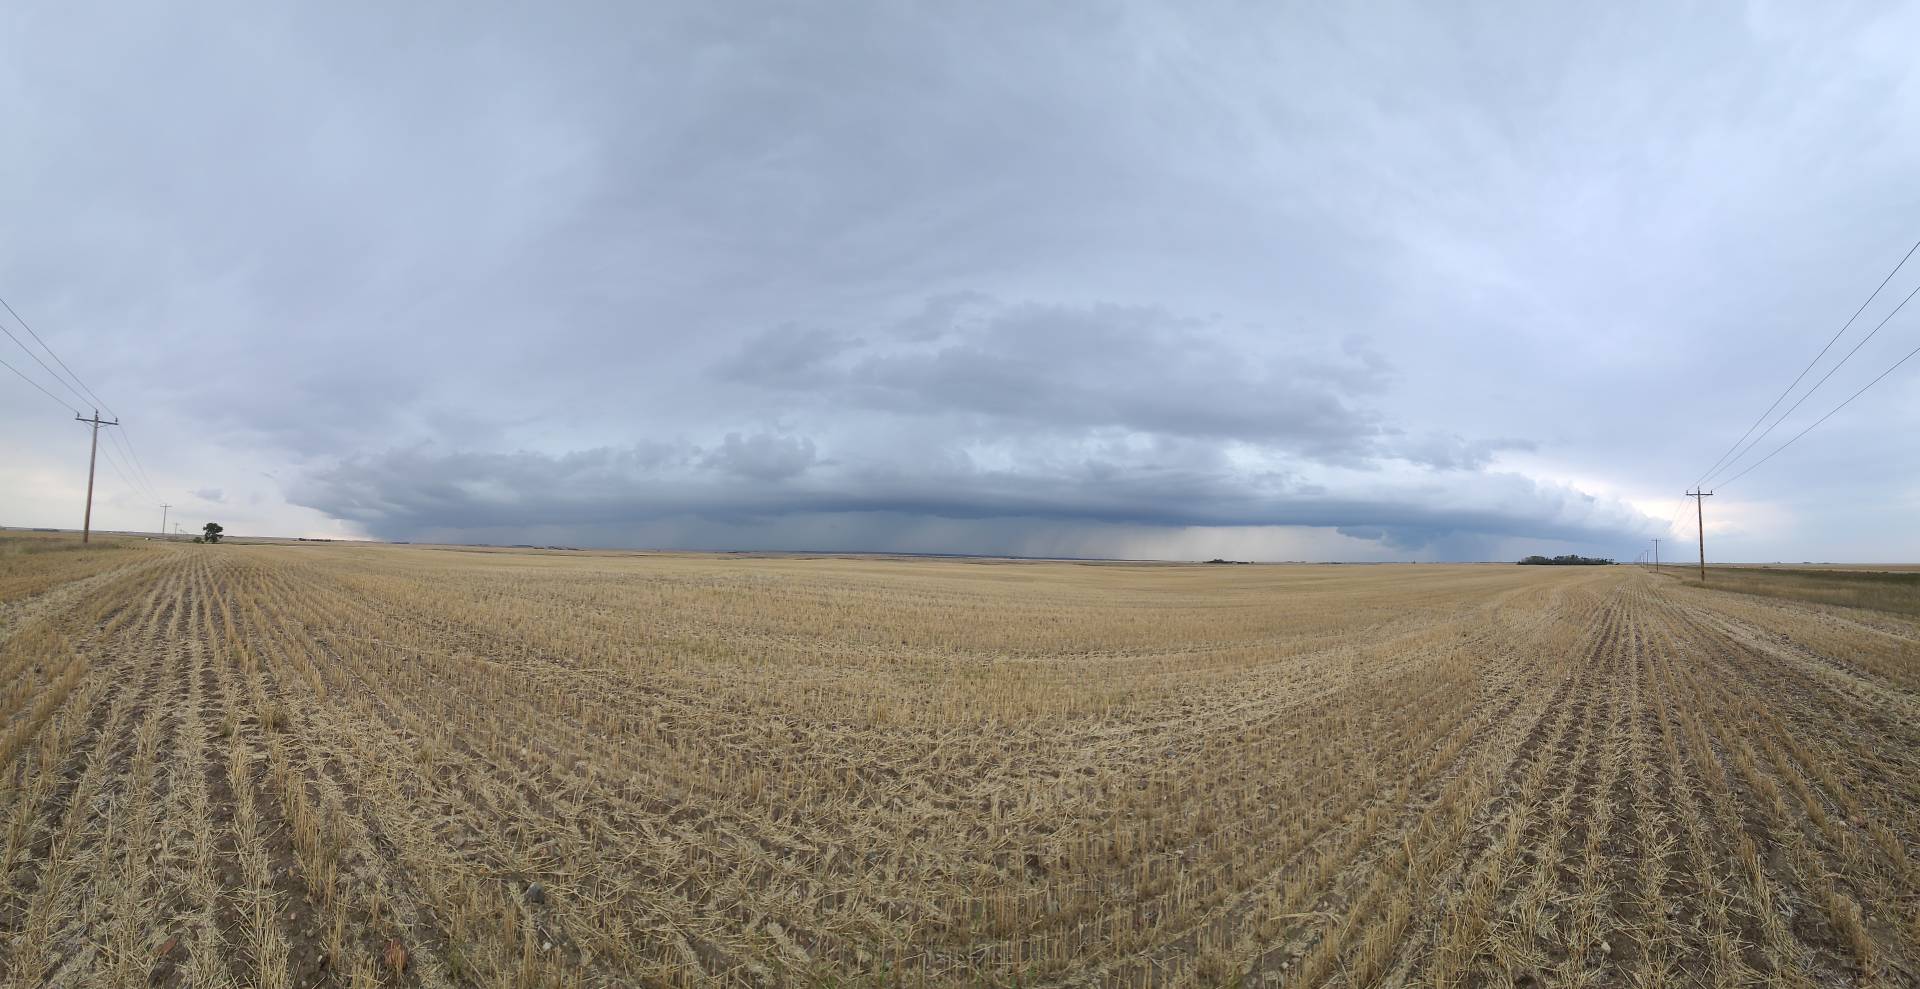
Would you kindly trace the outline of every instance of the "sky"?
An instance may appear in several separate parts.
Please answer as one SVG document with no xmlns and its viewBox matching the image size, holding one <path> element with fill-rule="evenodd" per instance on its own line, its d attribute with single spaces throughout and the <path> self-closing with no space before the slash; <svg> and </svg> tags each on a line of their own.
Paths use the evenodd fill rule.
<svg viewBox="0 0 1920 989">
<path fill-rule="evenodd" d="M 85 495 L 88 428 L 72 420 L 101 400 L 124 424 L 103 430 L 94 524 L 129 531 L 220 521 L 230 534 L 686 549 L 852 550 L 1178 559 L 1483 561 L 1563 552 L 1693 559 L 1693 503 L 1681 496 L 1783 391 L 1920 237 L 1920 9 L 1910 4 L 1364 4 L 1100 3 L 126 4 L 26 1 L 0 11 L 0 294 L 12 307 L 0 358 L 52 394 L 0 369 L 0 525 L 78 527 Z M 1706 481 L 1709 560 L 1920 561 L 1920 357 L 1752 472 L 1730 479 L 1920 345 L 1919 258 L 1898 272 L 1774 414 L 1837 369 L 1736 467 Z"/>
</svg>

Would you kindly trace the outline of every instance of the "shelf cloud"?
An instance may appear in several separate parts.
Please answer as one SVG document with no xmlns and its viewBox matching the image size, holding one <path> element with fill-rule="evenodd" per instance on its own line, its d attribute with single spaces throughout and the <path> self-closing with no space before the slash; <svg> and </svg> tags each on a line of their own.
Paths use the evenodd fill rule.
<svg viewBox="0 0 1920 989">
<path fill-rule="evenodd" d="M 1920 209 L 1920 72 L 1902 40 L 1920 32 L 1913 8 L 1442 6 L 1410 3 L 1255 9 L 1204 2 L 1084 6 L 700 3 L 484 9 L 429 0 L 375 8 L 39 9 L 0 33 L 0 100 L 11 138 L 0 156 L 0 291 L 121 415 L 153 487 L 114 450 L 96 491 L 96 526 L 150 529 L 164 500 L 244 533 L 744 549 L 775 547 L 1252 558 L 1473 559 L 1565 551 L 1631 558 L 1651 536 L 1679 537 L 1680 494 L 1792 377 L 1912 242 Z M 1913 456 L 1887 439 L 1920 431 L 1920 404 L 1903 371 L 1708 504 L 1707 531 L 1718 559 L 1912 558 Z M 72 526 L 85 488 L 66 410 L 9 374 L 0 390 L 0 521 Z M 1902 313 L 1830 385 L 1836 402 L 1912 347 L 1914 314 Z M 1887 495 L 1841 514 L 1841 481 Z M 1832 407 L 1823 390 L 1778 436 Z"/>
</svg>

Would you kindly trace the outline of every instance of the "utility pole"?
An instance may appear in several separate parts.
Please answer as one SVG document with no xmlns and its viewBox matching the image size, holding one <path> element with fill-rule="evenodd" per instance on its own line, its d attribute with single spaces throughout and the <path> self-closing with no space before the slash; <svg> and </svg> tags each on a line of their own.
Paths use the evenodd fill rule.
<svg viewBox="0 0 1920 989">
<path fill-rule="evenodd" d="M 1656 572 L 1660 572 L 1659 549 L 1659 544 L 1661 540 L 1657 538 L 1652 539 L 1653 545 L 1654 561 Z"/>
<path fill-rule="evenodd" d="M 1696 498 L 1697 528 L 1700 555 L 1699 564 L 1700 579 L 1704 585 L 1706 579 L 1704 547 L 1703 497 L 1712 496 L 1713 492 L 1688 491 L 1685 495 Z"/>
<path fill-rule="evenodd" d="M 163 521 L 161 529 L 159 531 L 163 538 L 167 532 L 166 526 L 167 513 L 171 506 L 164 503 L 160 506 L 163 510 Z"/>
<path fill-rule="evenodd" d="M 92 439 L 91 443 L 86 507 L 83 523 L 83 543 L 90 542 L 90 521 L 97 455 L 98 433 L 101 426 L 119 426 L 117 418 L 111 421 L 100 420 L 97 408 L 90 419 L 75 415 L 77 421 L 91 424 Z"/>
</svg>

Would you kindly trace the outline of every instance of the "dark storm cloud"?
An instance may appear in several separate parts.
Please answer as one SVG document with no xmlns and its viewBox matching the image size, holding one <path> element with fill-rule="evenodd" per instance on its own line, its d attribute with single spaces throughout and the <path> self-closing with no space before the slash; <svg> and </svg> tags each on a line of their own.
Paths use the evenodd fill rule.
<svg viewBox="0 0 1920 989">
<path fill-rule="evenodd" d="M 953 519 L 1043 519 L 1162 527 L 1343 526 L 1343 533 L 1399 549 L 1422 547 L 1450 532 L 1597 540 L 1637 524 L 1628 511 L 1602 512 L 1521 478 L 1482 474 L 1498 450 L 1528 447 L 1520 440 L 1469 440 L 1446 432 L 1402 430 L 1367 404 L 1388 394 L 1397 375 L 1390 362 L 1359 338 L 1266 332 L 1251 340 L 1211 321 L 1181 317 L 1157 308 L 1110 305 L 1008 304 L 973 293 L 934 298 L 904 320 L 834 331 L 785 325 L 756 335 L 712 366 L 716 385 L 733 389 L 739 415 L 810 425 L 822 435 L 729 431 L 714 444 L 591 449 L 560 456 L 529 452 L 504 455 L 415 446 L 319 469 L 290 495 L 297 502 L 395 537 L 432 528 L 453 532 L 506 530 L 521 522 L 615 530 L 669 517 L 726 520 L 865 514 Z M 1318 466 L 1355 474 L 1335 489 L 1304 478 Z M 1497 507 L 1474 502 L 1495 493 L 1506 502 Z M 1426 486 L 1408 485 L 1408 472 L 1431 479 Z"/>
<path fill-rule="evenodd" d="M 824 330 L 789 324 L 759 333 L 745 344 L 736 354 L 720 362 L 714 369 L 722 379 L 745 382 L 767 387 L 802 389 L 830 383 L 841 374 L 829 365 L 835 358 L 861 345 L 861 341 Z"/>
<path fill-rule="evenodd" d="M 751 481 L 772 482 L 792 477 L 805 471 L 816 462 L 814 443 L 808 438 L 755 434 L 743 438 L 739 433 L 728 433 L 719 447 L 707 455 L 702 464 Z"/>
<path fill-rule="evenodd" d="M 1509 438 L 1468 440 L 1455 434 L 1430 432 L 1416 437 L 1399 436 L 1382 446 L 1393 456 L 1408 462 L 1440 470 L 1479 470 L 1487 467 L 1502 450 L 1532 451 L 1538 449 L 1538 444 L 1530 440 Z"/>
<path fill-rule="evenodd" d="M 757 335 L 715 368 L 729 382 L 787 393 L 792 403 L 918 416 L 965 414 L 992 419 L 1003 429 L 1079 432 L 1110 429 L 1182 437 L 1274 444 L 1315 460 L 1352 464 L 1382 451 L 1381 418 L 1357 400 L 1383 391 L 1393 373 L 1385 360 L 1358 338 L 1326 341 L 1305 332 L 1251 342 L 1214 323 L 1178 317 L 1157 308 L 1111 305 L 1003 305 L 975 294 L 958 306 L 951 297 L 931 301 L 922 312 L 890 329 L 852 335 L 786 326 Z"/>
<path fill-rule="evenodd" d="M 1630 515 L 1572 491 L 1545 487 L 1513 475 L 1481 477 L 1481 488 L 1415 502 L 1358 493 L 1336 497 L 1278 476 L 1261 479 L 1173 468 L 1117 470 L 1095 463 L 991 469 L 954 461 L 945 471 L 898 471 L 882 463 L 818 469 L 803 479 L 798 470 L 742 485 L 726 458 L 686 449 L 662 457 L 663 447 L 588 450 L 565 455 L 444 453 L 418 447 L 350 461 L 315 473 L 292 492 L 293 499 L 360 521 L 378 534 L 397 538 L 430 529 L 484 531 L 544 525 L 618 530 L 669 516 L 735 521 L 806 515 L 866 513 L 959 519 L 1046 519 L 1165 526 L 1341 526 L 1344 535 L 1413 549 L 1452 532 L 1587 541 L 1606 539 L 1633 521 Z M 732 436 L 720 449 L 810 449 L 810 444 L 792 438 Z M 1502 503 L 1496 508 L 1473 503 L 1490 495 Z"/>
<path fill-rule="evenodd" d="M 1249 8 L 1208 2 L 1095 5 L 681 3 L 492 8 L 426 1 L 399 5 L 129 7 L 26 3 L 1 32 L 0 288 L 124 415 L 160 491 L 108 491 L 106 525 L 148 524 L 146 504 L 221 489 L 223 521 L 267 531 L 585 543 L 881 546 L 1214 555 L 1211 533 L 1267 524 L 1314 527 L 1313 552 L 1415 549 L 1430 557 L 1473 556 L 1527 537 L 1616 552 L 1659 530 L 1679 492 L 1767 401 L 1909 243 L 1920 198 L 1912 8 L 1472 4 Z M 1920 431 L 1920 400 L 1893 379 L 1712 507 L 1733 554 L 1914 555 L 1920 544 L 1887 541 L 1916 501 L 1911 456 L 1887 439 Z M 42 418 L 71 416 L 23 386 L 0 390 L 0 507 L 9 519 L 67 525 L 76 499 L 71 442 Z M 1898 321 L 1838 381 L 1885 366 L 1912 326 Z M 1888 494 L 1855 514 L 1831 512 L 1841 478 Z"/>
</svg>

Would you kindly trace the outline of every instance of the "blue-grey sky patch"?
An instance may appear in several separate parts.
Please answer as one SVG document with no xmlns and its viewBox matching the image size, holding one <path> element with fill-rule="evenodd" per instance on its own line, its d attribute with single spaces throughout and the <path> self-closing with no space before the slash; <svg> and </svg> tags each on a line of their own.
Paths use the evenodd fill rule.
<svg viewBox="0 0 1920 989">
<path fill-rule="evenodd" d="M 1546 7 L 1513 3 L 1260 8 L 1223 4 L 566 4 L 528 12 L 443 3 L 285 8 L 227 4 L 168 10 L 32 2 L 1 13 L 0 291 L 123 417 L 144 467 L 103 465 L 95 519 L 112 528 L 157 527 L 162 499 L 246 533 L 610 545 L 1257 558 L 1482 559 L 1546 550 L 1633 556 L 1653 536 L 1683 537 L 1679 497 L 1920 236 L 1920 75 L 1908 51 L 1920 14 L 1902 4 Z M 1898 374 L 1709 505 L 1710 552 L 1722 559 L 1915 559 L 1920 390 Z M 8 374 L 0 379 L 0 524 L 77 525 L 86 450 L 70 414 Z M 1901 314 L 1790 425 L 1808 421 L 1920 342 L 1920 312 Z"/>
</svg>

